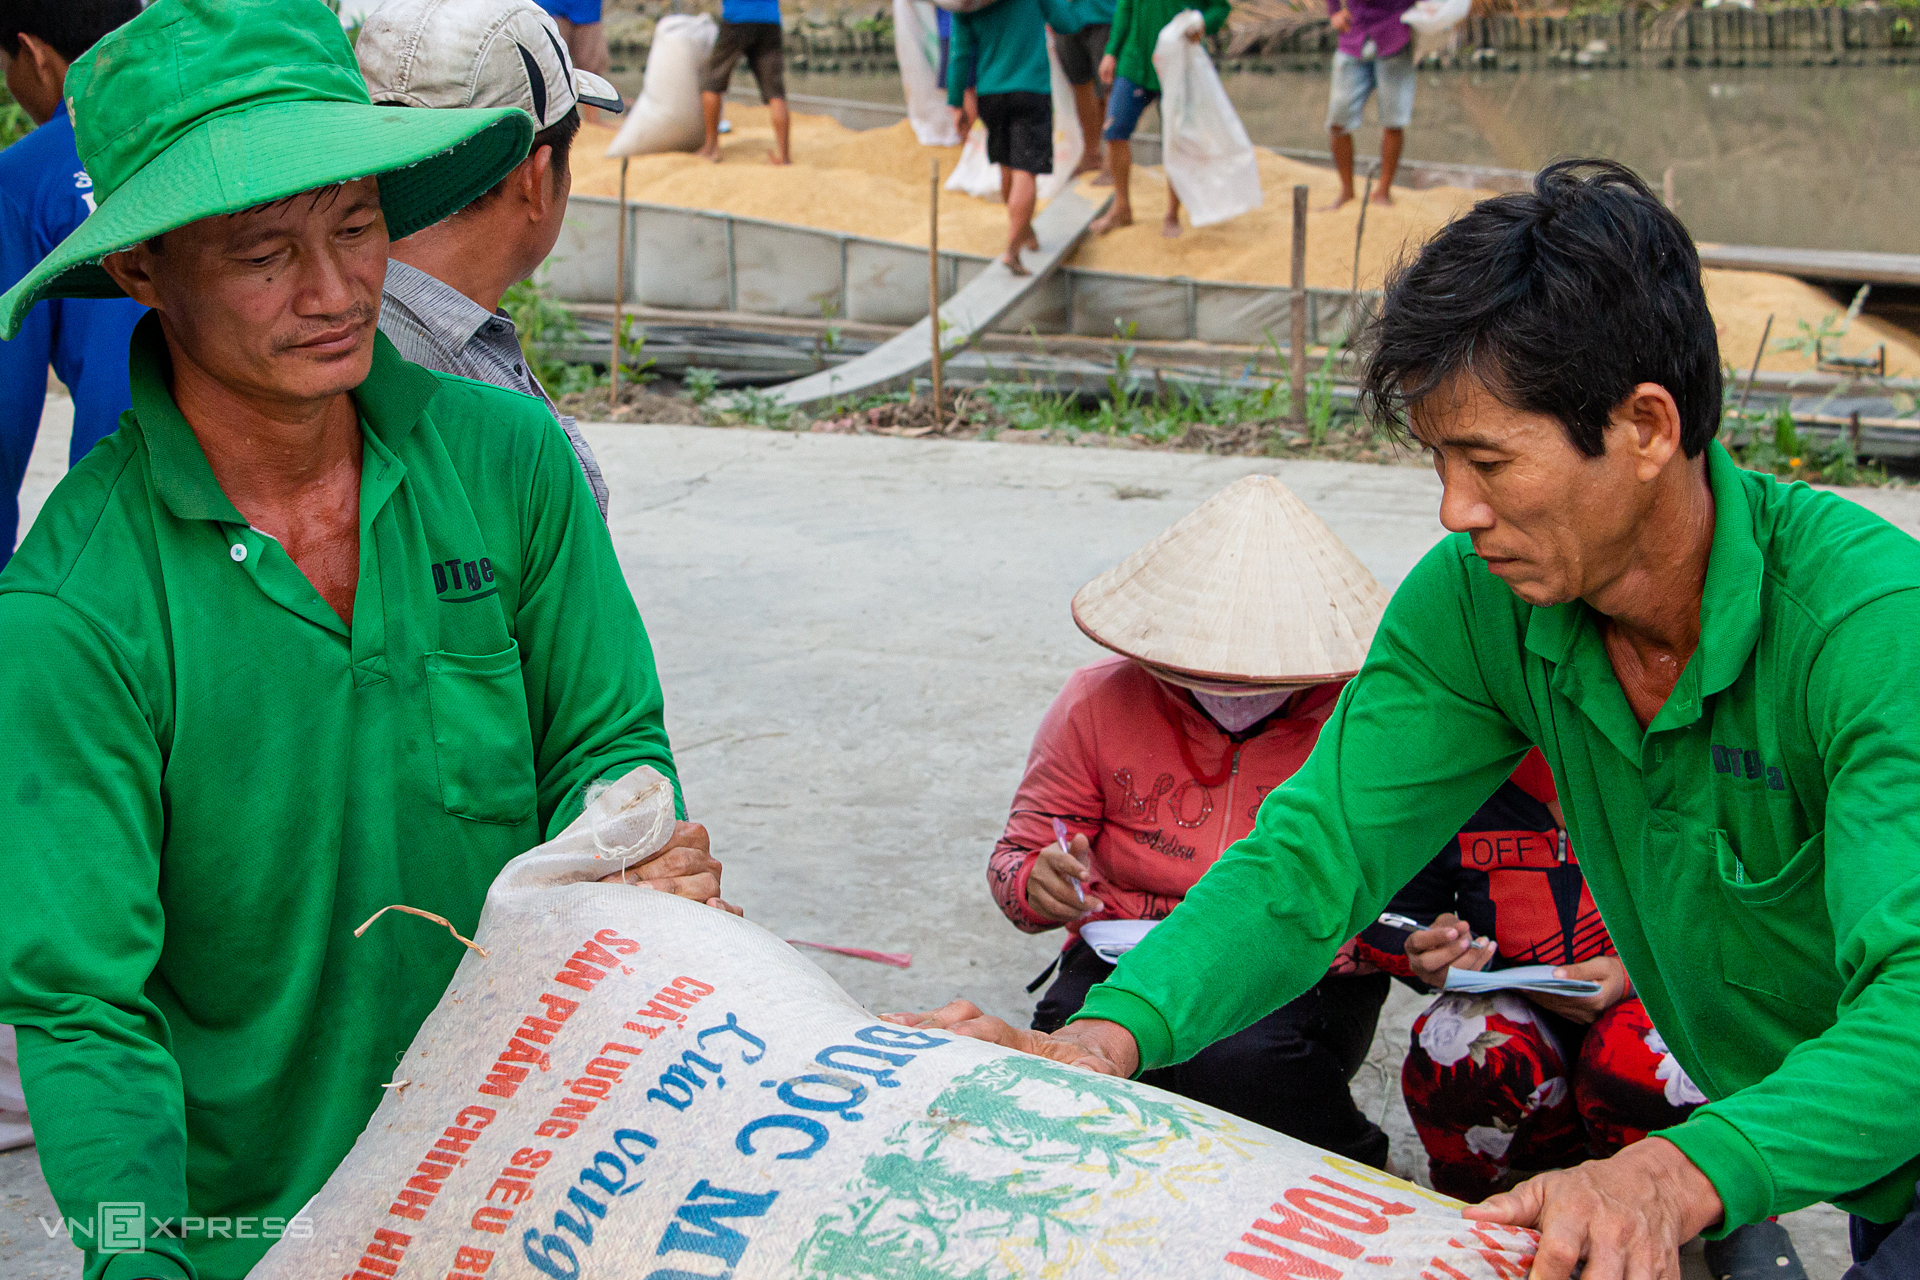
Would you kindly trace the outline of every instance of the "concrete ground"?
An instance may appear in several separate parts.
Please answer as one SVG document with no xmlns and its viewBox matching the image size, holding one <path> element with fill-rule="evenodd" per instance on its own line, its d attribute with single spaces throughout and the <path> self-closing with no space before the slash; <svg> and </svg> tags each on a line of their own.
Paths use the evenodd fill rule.
<svg viewBox="0 0 1920 1280">
<path fill-rule="evenodd" d="M 810 952 L 854 996 L 875 1010 L 932 1007 L 961 994 L 1010 1019 L 1025 1019 L 1033 1003 L 1022 987 L 1056 951 L 1057 936 L 1024 936 L 1003 920 L 987 894 L 983 870 L 1041 714 L 1071 669 L 1103 654 L 1076 630 L 1067 611 L 1071 593 L 1232 479 L 1259 470 L 1279 475 L 1392 587 L 1439 535 L 1436 478 L 1424 469 L 989 443 L 950 443 L 676 427 L 589 427 L 613 494 L 612 527 L 629 582 L 651 629 L 667 694 L 668 718 L 691 812 L 711 827 L 729 898 L 785 937 L 914 954 L 908 971 Z M 53 1211 L 31 1150 L 0 1156 L 0 1276 L 21 1280 L 77 1276 L 77 1254 L 34 1222 Z M 1355 1093 L 1393 1136 L 1395 1160 L 1417 1172 L 1425 1167 L 1396 1085 L 1416 998 L 1398 987 Z M 1792 1215 L 1788 1222 L 1816 1280 L 1837 1280 L 1846 1266 L 1845 1216 L 1824 1207 Z M 53 409 L 25 498 L 34 511 L 61 469 L 64 433 Z M 1865 490 L 1853 495 L 1911 531 L 1920 530 L 1920 494 Z"/>
</svg>

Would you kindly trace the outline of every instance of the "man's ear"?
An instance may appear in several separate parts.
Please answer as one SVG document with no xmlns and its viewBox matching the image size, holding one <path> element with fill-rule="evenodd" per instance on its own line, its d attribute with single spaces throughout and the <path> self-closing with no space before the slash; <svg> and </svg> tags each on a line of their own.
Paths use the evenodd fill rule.
<svg viewBox="0 0 1920 1280">
<path fill-rule="evenodd" d="M 19 32 L 18 37 L 19 52 L 10 59 L 14 65 L 10 79 L 21 87 L 32 100 L 23 99 L 20 104 L 37 123 L 44 123 L 58 108 L 64 94 L 64 80 L 69 64 L 61 55 L 42 39 L 27 32 Z"/>
<path fill-rule="evenodd" d="M 153 250 L 143 243 L 110 255 L 101 260 L 101 266 L 128 297 L 143 305 L 156 310 L 163 310 L 153 278 Z"/>
<path fill-rule="evenodd" d="M 1682 427 L 1680 411 L 1671 393 L 1662 385 L 1642 382 L 1634 387 L 1627 398 L 1614 412 L 1614 421 L 1627 427 L 1625 442 L 1635 455 L 1636 469 L 1642 481 L 1650 481 L 1662 471 L 1671 459 L 1682 452 Z"/>
<path fill-rule="evenodd" d="M 536 222 L 544 220 L 557 198 L 553 177 L 553 148 L 543 145 L 535 148 L 516 170 L 515 183 L 521 198 L 527 206 L 530 220 Z"/>
</svg>

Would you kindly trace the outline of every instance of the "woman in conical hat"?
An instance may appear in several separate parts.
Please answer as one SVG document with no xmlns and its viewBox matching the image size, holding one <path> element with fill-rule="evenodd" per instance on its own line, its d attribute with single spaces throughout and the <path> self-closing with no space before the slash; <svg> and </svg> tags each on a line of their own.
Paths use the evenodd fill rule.
<svg viewBox="0 0 1920 1280">
<path fill-rule="evenodd" d="M 1388 595 L 1341 540 L 1275 478 L 1256 474 L 1229 486 L 1074 596 L 1072 616 L 1086 634 L 1117 654 L 1075 671 L 1041 723 L 1005 832 L 992 855 L 989 879 L 999 906 L 1016 926 L 1033 933 L 1065 925 L 1069 934 L 1057 977 L 1035 1011 L 1035 1028 L 1052 1031 L 1064 1023 L 1111 968 L 1112 949 L 1168 913 L 1229 845 L 1249 832 L 1263 797 L 1303 765 L 1346 679 L 1359 670 Z M 1331 972 L 1306 995 L 1183 1064 L 1146 1074 L 1149 1081 L 1378 1168 L 1385 1165 L 1389 1140 L 1354 1104 L 1347 1086 L 1370 1046 L 1389 978 L 1360 970 L 1344 953 Z"/>
</svg>

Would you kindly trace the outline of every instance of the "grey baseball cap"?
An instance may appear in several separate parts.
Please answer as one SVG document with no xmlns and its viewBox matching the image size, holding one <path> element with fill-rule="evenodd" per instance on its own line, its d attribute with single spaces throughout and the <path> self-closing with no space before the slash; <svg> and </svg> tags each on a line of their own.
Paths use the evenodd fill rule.
<svg viewBox="0 0 1920 1280">
<path fill-rule="evenodd" d="M 621 114 L 626 106 L 608 80 L 574 67 L 552 16 L 530 0 L 388 0 L 366 18 L 354 50 L 373 103 L 433 108 L 521 108 L 534 118 L 538 130 L 557 124 L 577 103 L 591 106 Z"/>
</svg>

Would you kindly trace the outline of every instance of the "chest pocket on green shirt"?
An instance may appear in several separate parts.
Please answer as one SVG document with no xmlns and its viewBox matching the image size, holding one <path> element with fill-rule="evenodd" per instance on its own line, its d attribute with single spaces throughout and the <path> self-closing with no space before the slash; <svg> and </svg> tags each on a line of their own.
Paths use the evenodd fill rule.
<svg viewBox="0 0 1920 1280">
<path fill-rule="evenodd" d="M 427 683 L 441 798 L 447 813 L 477 821 L 511 825 L 530 819 L 535 813 L 537 793 L 527 705 L 517 642 L 491 656 L 432 652 L 426 656 Z"/>
<path fill-rule="evenodd" d="M 1807 976 L 1834 970 L 1830 933 L 1820 927 L 1828 919 L 1824 890 L 1824 837 L 1818 833 L 1799 847 L 1777 874 L 1753 881 L 1726 831 L 1716 829 L 1711 832 L 1719 888 L 1725 902 L 1718 925 L 1724 974 L 1729 982 L 1791 1004 L 1833 1012 L 1833 1005 L 1819 999 Z M 1839 990 L 1836 974 L 1833 995 L 1836 1002 Z M 1826 938 L 1826 946 L 1813 945 L 1818 938 Z"/>
</svg>

